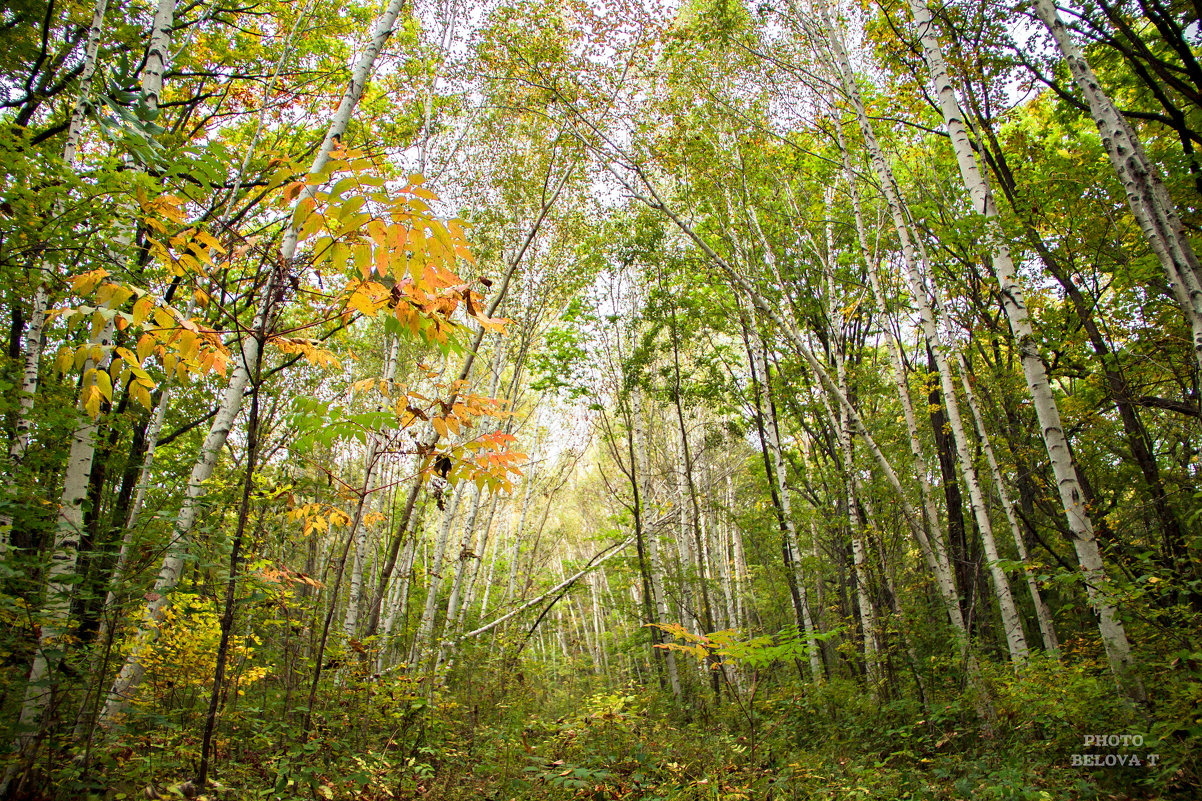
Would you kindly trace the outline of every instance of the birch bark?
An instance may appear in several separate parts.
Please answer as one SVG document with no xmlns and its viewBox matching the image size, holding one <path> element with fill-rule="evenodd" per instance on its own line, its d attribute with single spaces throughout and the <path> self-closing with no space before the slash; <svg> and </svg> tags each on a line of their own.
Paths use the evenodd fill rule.
<svg viewBox="0 0 1202 801">
<path fill-rule="evenodd" d="M 765 401 L 769 415 L 766 431 L 774 466 L 774 476 L 780 498 L 781 511 L 785 525 L 786 540 L 785 545 L 789 557 L 786 569 L 792 571 L 800 603 L 803 631 L 807 644 L 808 658 L 813 681 L 821 681 L 824 675 L 814 623 L 812 617 L 804 571 L 800 561 L 801 555 L 796 527 L 792 514 L 792 502 L 785 478 L 787 469 L 781 450 L 779 425 L 775 402 L 769 390 L 770 377 L 767 372 L 767 365 L 761 340 L 761 348 L 756 352 L 763 381 L 762 388 L 766 395 Z"/>
<path fill-rule="evenodd" d="M 47 594 L 43 609 L 43 621 L 18 724 L 18 749 L 24 756 L 49 703 L 52 691 L 46 682 L 58 660 L 56 640 L 63 635 L 70 615 L 71 599 L 83 525 L 83 506 L 91 475 L 100 416 L 87 413 L 85 396 L 97 390 L 96 383 L 107 356 L 101 360 L 86 359 L 84 365 L 84 382 L 79 407 L 82 418 L 73 433 L 64 478 L 50 568 L 47 573 Z M 107 0 L 97 0 L 88 34 L 80 95 L 73 110 L 63 154 L 66 164 L 73 166 L 87 103 L 87 96 L 97 65 L 97 55 L 107 7 Z M 113 335 L 115 310 L 106 308 L 97 311 L 91 343 L 93 352 L 108 352 Z M 162 84 L 162 70 L 145 69 L 142 76 L 141 88 L 150 109 L 157 109 L 157 100 Z M 27 370 L 32 366 L 34 380 L 30 388 L 36 392 L 37 356 L 40 352 L 44 309 L 37 324 L 38 342 L 27 342 Z M 170 37 L 169 22 L 164 24 L 156 14 L 149 41 L 150 50 Z M 6 773 L 0 795 L 5 794 L 14 771 L 11 766 Z M 35 307 L 44 288 L 40 284 L 35 296 Z M 22 456 L 28 442 L 28 429 L 26 425 Z M 163 0 L 174 12 L 174 0 Z M 18 421 L 18 442 L 22 424 Z M 32 409 L 32 396 L 27 399 Z"/>
<path fill-rule="evenodd" d="M 18 723 L 18 751 L 24 754 L 33 741 L 53 693 L 51 676 L 62 655 L 60 639 L 67 631 L 83 521 L 83 502 L 87 493 L 100 418 L 85 411 L 82 396 L 79 410 L 82 420 L 73 432 L 59 507 L 52 555 L 46 577 L 46 594 L 39 618 L 41 626 Z M 96 373 L 106 368 L 88 358 L 84 365 L 84 395 L 95 389 Z M 112 334 L 112 323 L 105 321 L 93 343 L 94 347 L 107 348 Z"/>
<path fill-rule="evenodd" d="M 941 575 L 952 576 L 952 570 L 946 554 L 945 539 L 933 493 L 926 469 L 927 462 L 917 426 L 913 403 L 906 377 L 902 356 L 901 345 L 892 326 L 885 326 L 888 351 L 892 369 L 890 374 L 902 408 L 927 525 L 929 529 L 929 540 L 924 547 L 930 563 L 934 564 L 938 582 L 945 582 Z M 869 281 L 869 285 L 876 305 L 883 317 L 889 316 L 876 262 L 872 255 L 868 245 L 860 197 L 851 165 L 850 154 L 844 142 L 841 124 L 836 120 L 837 139 L 842 155 L 845 176 L 852 201 L 857 238 Z"/>
<path fill-rule="evenodd" d="M 846 407 L 853 430 L 861 437 L 870 454 L 896 493 L 903 516 L 937 580 L 938 589 L 964 661 L 975 705 L 987 725 L 996 716 L 987 690 L 981 682 L 979 665 L 969 646 L 966 627 L 959 605 L 954 582 L 936 557 L 919 517 L 908 500 L 897 473 L 872 436 L 858 412 L 843 394 L 792 323 L 782 315 L 756 288 L 753 284 L 710 246 L 664 199 L 646 171 L 639 162 L 627 162 L 648 194 L 644 194 L 611 165 L 606 167 L 632 196 L 663 214 L 683 233 L 726 275 L 739 290 L 747 294 L 757 309 L 777 326 L 823 387 L 838 403 Z"/>
<path fill-rule="evenodd" d="M 760 378 L 755 390 L 759 393 L 758 404 L 761 410 L 767 409 L 769 419 L 764 426 L 767 446 L 771 452 L 773 463 L 773 475 L 779 500 L 779 522 L 784 530 L 784 558 L 786 569 L 791 572 L 791 589 L 796 610 L 801 617 L 802 629 L 807 642 L 808 655 L 812 676 L 815 681 L 821 681 L 825 676 L 805 579 L 805 573 L 801 565 L 798 533 L 792 515 L 792 505 L 786 482 L 786 467 L 782 454 L 777 411 L 767 364 L 767 345 L 758 328 L 753 338 L 756 342 L 747 346 L 752 349 L 753 371 Z M 763 231 L 754 209 L 748 207 L 748 216 L 761 245 L 764 260 L 774 274 L 778 271 L 775 254 Z M 742 308 L 743 298 L 740 294 L 738 300 L 742 312 L 755 328 L 755 315 Z"/>
<path fill-rule="evenodd" d="M 961 474 L 969 491 L 970 502 L 990 563 L 989 568 L 1001 614 L 1011 660 L 1017 663 L 1026 659 L 1028 649 L 1021 623 L 1004 571 L 1000 567 L 991 521 L 981 493 L 977 472 L 971 456 L 945 346 L 940 337 L 929 297 L 893 174 L 879 145 L 839 34 L 824 8 L 824 19 L 827 25 L 836 67 L 843 89 L 852 103 L 868 154 L 886 200 L 895 231 L 898 235 L 912 298 L 917 308 L 924 337 L 935 358 L 944 404 Z"/>
<path fill-rule="evenodd" d="M 444 513 L 427 570 L 428 583 L 425 603 L 417 632 L 410 651 L 409 662 L 416 662 L 431 643 L 434 632 L 438 593 L 441 587 L 446 553 L 454 520 L 464 492 L 464 484 L 458 484 L 452 491 L 452 497 Z"/>
<path fill-rule="evenodd" d="M 205 492 L 204 484 L 211 477 L 234 420 L 241 409 L 243 394 L 250 379 L 250 366 L 258 360 L 258 343 L 254 337 L 245 337 L 230 380 L 219 400 L 218 409 L 186 485 L 184 501 L 173 527 L 171 542 L 156 579 L 152 598 L 144 610 L 144 619 L 135 636 L 134 644 L 111 688 L 101 715 L 101 723 L 107 725 L 137 689 L 145 673 L 140 656 L 153 639 L 172 590 L 177 584 L 190 547 L 192 532 Z M 357 58 L 349 83 L 332 118 L 310 168 L 310 174 L 321 173 L 346 129 L 380 55 L 407 0 L 391 0 L 375 24 L 369 40 Z M 296 252 L 299 230 L 291 225 L 286 232 L 281 247 L 281 263 L 291 264 Z M 259 297 L 253 328 L 257 330 L 263 323 L 275 282 L 268 279 Z M 311 187 L 297 198 L 297 203 L 312 196 Z"/>
<path fill-rule="evenodd" d="M 656 527 L 649 525 L 646 529 L 646 537 L 650 567 L 651 586 L 657 617 L 661 622 L 670 619 L 664 584 L 665 573 L 661 550 L 660 533 Z M 678 667 L 674 651 L 668 649 L 665 654 L 665 664 L 672 693 L 678 704 L 681 699 L 681 690 Z M 644 460 L 646 451 L 642 451 Z"/>
<path fill-rule="evenodd" d="M 472 568 L 472 576 L 469 581 L 456 623 L 456 629 L 462 629 L 468 613 L 474 604 L 476 593 L 483 564 L 488 556 L 490 547 L 494 558 L 496 551 L 496 537 L 492 536 L 492 530 L 500 495 L 494 495 L 489 505 L 489 512 L 484 525 L 481 530 L 480 542 L 478 546 L 480 551 Z"/>
<path fill-rule="evenodd" d="M 1021 355 L 1023 370 L 1033 402 L 1090 601 L 1098 616 L 1100 633 L 1115 680 L 1133 699 L 1141 701 L 1147 697 L 1136 673 L 1126 633 L 1118 613 L 1079 482 L 1075 464 L 1061 423 L 1060 414 L 1038 349 L 1021 285 L 1017 281 L 1013 261 L 1001 227 L 993 194 L 976 161 L 963 119 L 932 25 L 929 9 L 919 0 L 910 1 L 923 44 L 925 57 L 937 92 L 944 121 L 950 135 L 960 173 L 975 210 L 985 219 L 987 242 L 993 256 L 993 270 L 999 282 L 1004 308 Z M 1058 42 L 1063 50 L 1071 44 L 1061 22 L 1047 16 L 1050 0 L 1038 0 L 1037 6 L 1055 35 L 1059 29 Z M 1083 58 L 1069 59 L 1075 74 L 1087 67 Z M 1126 130 L 1120 118 L 1118 128 Z"/>
<path fill-rule="evenodd" d="M 14 436 L 9 449 L 9 463 L 5 472 L 4 495 L 11 495 L 14 491 L 20 468 L 28 450 L 32 429 L 32 414 L 39 381 L 39 369 L 46 315 L 49 305 L 49 293 L 39 273 L 37 278 L 29 316 L 29 323 L 22 345 L 22 374 Z M 74 167 L 78 145 L 87 111 L 91 86 L 98 64 L 98 54 L 107 8 L 107 0 L 97 0 L 86 37 L 83 67 L 80 73 L 77 97 L 72 112 L 62 153 L 63 162 L 69 169 Z M 0 560 L 4 557 L 9 544 L 13 520 L 10 514 L 0 514 Z"/>
<path fill-rule="evenodd" d="M 358 624 L 367 553 L 367 528 L 356 516 L 356 523 L 348 535 L 355 540 L 355 553 L 348 595 L 347 607 L 343 622 L 343 637 L 349 640 L 355 636 Z M 378 466 L 378 455 L 381 432 L 373 431 L 368 433 L 368 441 L 364 462 L 363 488 L 365 495 L 375 491 L 375 472 Z M 384 379 L 389 389 L 390 397 L 398 369 L 400 338 L 393 336 L 387 348 L 387 356 L 385 362 Z M 383 404 L 377 404 L 377 411 L 383 411 Z"/>
<path fill-rule="evenodd" d="M 464 594 L 464 583 L 469 561 L 474 559 L 478 562 L 482 555 L 473 552 L 472 545 L 475 538 L 478 517 L 483 495 L 479 487 L 472 485 L 469 489 L 471 496 L 468 514 L 465 521 L 459 549 L 456 559 L 456 567 L 447 606 L 446 621 L 447 635 L 453 635 L 460 607 L 460 601 Z M 491 371 L 492 375 L 488 392 L 489 397 L 495 397 L 500 380 L 501 362 L 504 350 L 499 343 L 495 350 Z M 441 650 L 440 661 L 445 657 L 445 650 Z"/>
<path fill-rule="evenodd" d="M 867 680 L 873 693 L 877 692 L 881 679 L 878 637 L 875 607 L 869 583 L 864 523 L 857 498 L 857 485 L 850 424 L 845 406 L 839 406 L 834 420 L 842 454 L 845 479 L 845 497 L 852 549 L 857 601 L 861 623 Z M 841 317 L 833 301 L 833 273 L 829 268 L 828 259 L 827 280 L 828 316 L 832 330 L 828 332 L 836 367 L 836 380 L 844 397 L 850 397 L 843 350 Z"/>
<path fill-rule="evenodd" d="M 1196 360 L 1202 367 L 1202 268 L 1190 242 L 1172 199 L 1157 170 L 1147 156 L 1138 137 L 1101 86 L 1090 64 L 1071 36 L 1052 0 L 1035 0 L 1035 11 L 1051 33 L 1061 54 L 1086 102 L 1113 167 L 1123 186 L 1130 208 L 1151 249 L 1157 258 L 1193 333 Z M 932 75 L 936 82 L 946 79 L 946 69 L 931 27 L 929 8 L 918 0 L 911 0 L 915 21 L 923 35 Z M 949 85 L 949 100 L 956 102 Z M 957 107 L 956 120 L 961 120 Z M 941 107 L 944 102 L 940 89 Z"/>
</svg>

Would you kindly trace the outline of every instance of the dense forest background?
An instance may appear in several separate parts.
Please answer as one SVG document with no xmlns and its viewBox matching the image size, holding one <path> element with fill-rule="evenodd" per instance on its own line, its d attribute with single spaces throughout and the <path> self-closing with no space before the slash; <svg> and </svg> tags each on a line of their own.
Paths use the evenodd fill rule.
<svg viewBox="0 0 1202 801">
<path fill-rule="evenodd" d="M 606 0 L 391 1 L 11 0 L 0 11 L 0 426 L 0 676 L 1 798 L 1006 799 L 1196 797 L 1202 705 L 1202 264 L 1202 6 L 1191 0 L 781 2 Z"/>
</svg>

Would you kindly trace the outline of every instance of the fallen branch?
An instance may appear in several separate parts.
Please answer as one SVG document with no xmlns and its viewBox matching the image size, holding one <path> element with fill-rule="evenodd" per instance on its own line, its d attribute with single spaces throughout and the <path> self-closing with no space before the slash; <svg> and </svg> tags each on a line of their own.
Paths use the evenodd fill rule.
<svg viewBox="0 0 1202 801">
<path fill-rule="evenodd" d="M 635 540 L 635 535 L 631 535 L 627 539 L 600 552 L 582 569 L 559 584 L 503 616 L 481 627 L 466 633 L 455 639 L 451 645 L 457 645 L 464 640 L 486 632 L 527 610 L 537 605 L 547 598 L 572 584 L 588 573 L 597 568 L 613 556 L 621 552 Z"/>
</svg>

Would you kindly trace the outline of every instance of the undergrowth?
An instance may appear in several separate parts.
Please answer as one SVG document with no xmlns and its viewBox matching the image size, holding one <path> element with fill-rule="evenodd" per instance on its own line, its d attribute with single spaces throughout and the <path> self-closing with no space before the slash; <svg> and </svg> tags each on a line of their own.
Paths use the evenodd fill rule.
<svg viewBox="0 0 1202 801">
<path fill-rule="evenodd" d="M 1117 698 L 1104 673 L 1085 662 L 1073 667 L 1039 658 L 1017 673 L 1004 666 L 984 667 L 996 718 L 984 722 L 954 683 L 925 687 L 926 703 L 881 687 L 875 700 L 861 682 L 845 679 L 814 686 L 779 668 L 765 675 L 730 670 L 719 702 L 696 675 L 680 704 L 656 686 L 609 687 L 583 664 L 518 663 L 486 655 L 454 666 L 434 683 L 411 676 L 346 676 L 338 688 L 339 702 L 303 737 L 297 725 L 267 724 L 248 700 L 232 714 L 217 744 L 218 780 L 203 793 L 187 782 L 198 757 L 198 732 L 145 712 L 77 758 L 44 765 L 46 794 L 29 796 L 104 799 L 207 797 L 287 801 L 291 799 L 442 799 L 446 801 L 609 799 L 637 801 L 714 801 L 828 799 L 970 799 L 1020 801 L 1192 797 L 1200 782 L 1190 725 L 1196 725 L 1196 685 L 1165 687 L 1154 717 Z M 1140 756 L 1140 766 L 1074 766 L 1074 754 Z M 1086 735 L 1139 737 L 1140 747 L 1085 746 Z"/>
</svg>

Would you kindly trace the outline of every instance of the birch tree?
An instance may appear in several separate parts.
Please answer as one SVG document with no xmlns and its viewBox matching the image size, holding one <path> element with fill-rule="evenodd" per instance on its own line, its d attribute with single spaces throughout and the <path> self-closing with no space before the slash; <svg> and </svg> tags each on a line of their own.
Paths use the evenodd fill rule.
<svg viewBox="0 0 1202 801">
<path fill-rule="evenodd" d="M 252 337 L 244 337 L 231 377 L 218 402 L 218 409 L 188 480 L 184 502 L 174 524 L 171 543 L 158 574 L 133 646 L 110 689 L 100 720 L 106 724 L 118 713 L 140 684 L 145 672 L 140 655 L 153 639 L 157 624 L 179 579 L 190 544 L 200 503 L 205 494 L 205 482 L 211 477 L 219 456 L 241 407 L 245 389 L 250 379 L 250 366 L 259 358 L 257 341 Z M 350 80 L 308 170 L 311 176 L 320 176 L 341 139 L 372 75 L 379 57 L 405 4 L 405 0 L 392 0 L 376 21 L 367 43 L 355 62 Z M 285 232 L 280 251 L 281 260 L 287 265 L 295 257 L 299 238 L 299 228 L 291 223 Z M 260 328 L 270 304 L 266 302 L 275 290 L 275 282 L 269 278 L 262 288 L 256 305 L 258 309 L 252 328 Z M 311 186 L 298 196 L 296 204 L 315 195 Z"/>
<path fill-rule="evenodd" d="M 988 245 L 1006 313 L 1020 353 L 1023 370 L 1041 428 L 1042 434 L 1090 600 L 1099 618 L 1099 629 L 1115 679 L 1135 699 L 1142 700 L 1144 692 L 1137 676 L 1125 630 L 1114 601 L 1090 517 L 1086 508 L 1074 461 L 1061 422 L 1059 409 L 1049 383 L 1047 372 L 1039 353 L 1022 289 L 1015 276 L 1013 260 L 1001 229 L 997 208 L 987 181 L 978 166 L 932 25 L 929 9 L 918 1 L 911 4 L 923 45 L 924 55 L 939 98 L 940 109 L 951 139 L 960 173 L 976 213 L 984 218 Z"/>
<path fill-rule="evenodd" d="M 1100 134 L 1110 161 L 1125 191 L 1130 209 L 1150 248 L 1157 258 L 1176 299 L 1192 330 L 1196 360 L 1202 367 L 1202 267 L 1183 226 L 1174 203 L 1155 166 L 1148 157 L 1136 133 L 1101 86 L 1091 66 L 1061 18 L 1053 0 L 1036 0 L 1034 10 L 1050 32 L 1058 49 L 1087 105 Z M 924 34 L 924 50 L 930 63 L 932 51 L 927 39 L 937 48 L 938 44 L 933 32 Z M 926 25 L 921 21 L 922 10 L 913 13 L 920 30 L 930 30 L 929 10 L 925 13 Z M 1116 642 L 1107 649 L 1118 648 L 1120 652 L 1115 658 L 1125 662 L 1121 646 Z M 941 69 L 937 66 L 932 66 L 933 75 Z M 963 125 L 958 111 L 954 118 Z M 941 72 L 946 80 L 946 67 Z M 942 61 L 941 53 L 934 57 Z"/>
</svg>

